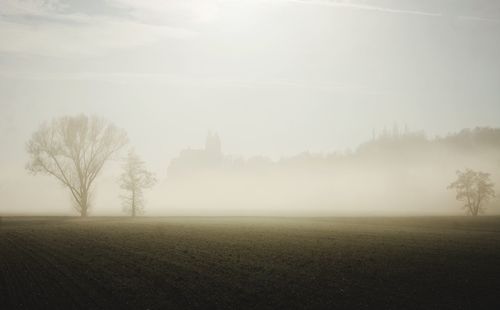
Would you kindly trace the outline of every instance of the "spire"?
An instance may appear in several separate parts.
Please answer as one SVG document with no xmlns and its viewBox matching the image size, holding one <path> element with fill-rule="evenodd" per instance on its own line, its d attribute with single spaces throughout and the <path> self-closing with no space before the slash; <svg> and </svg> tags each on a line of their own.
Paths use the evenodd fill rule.
<svg viewBox="0 0 500 310">
<path fill-rule="evenodd" d="M 213 155 L 217 155 L 217 156 L 222 154 L 221 149 L 221 143 L 219 135 L 216 133 L 212 133 L 210 130 L 209 132 L 206 139 L 205 147 L 205 151 Z"/>
</svg>

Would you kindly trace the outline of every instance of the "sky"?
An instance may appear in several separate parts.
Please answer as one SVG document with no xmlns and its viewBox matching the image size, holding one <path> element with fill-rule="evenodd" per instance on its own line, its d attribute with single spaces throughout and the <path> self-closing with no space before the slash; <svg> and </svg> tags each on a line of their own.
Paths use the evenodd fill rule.
<svg viewBox="0 0 500 310">
<path fill-rule="evenodd" d="M 379 131 L 396 123 L 414 130 L 425 130 L 430 136 L 441 135 L 476 126 L 500 127 L 500 2 L 491 0 L 225 0 L 0 0 L 0 166 L 3 171 L 0 189 L 6 191 L 6 183 L 26 178 L 24 167 L 27 157 L 24 144 L 41 123 L 58 116 L 84 113 L 102 116 L 128 132 L 131 144 L 162 179 L 170 160 L 186 147 L 201 147 L 209 130 L 219 132 L 225 153 L 242 156 L 263 155 L 276 159 L 305 151 L 330 152 L 352 149 L 372 136 L 372 130 Z"/>
</svg>

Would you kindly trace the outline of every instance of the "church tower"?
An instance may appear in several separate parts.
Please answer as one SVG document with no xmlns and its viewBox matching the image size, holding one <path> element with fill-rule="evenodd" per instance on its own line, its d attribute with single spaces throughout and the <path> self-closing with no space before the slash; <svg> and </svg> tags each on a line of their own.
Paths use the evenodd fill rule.
<svg viewBox="0 0 500 310">
<path fill-rule="evenodd" d="M 218 134 L 209 132 L 207 136 L 205 146 L 205 150 L 209 155 L 213 156 L 217 156 L 217 157 L 222 155 L 221 146 L 221 142 Z"/>
</svg>

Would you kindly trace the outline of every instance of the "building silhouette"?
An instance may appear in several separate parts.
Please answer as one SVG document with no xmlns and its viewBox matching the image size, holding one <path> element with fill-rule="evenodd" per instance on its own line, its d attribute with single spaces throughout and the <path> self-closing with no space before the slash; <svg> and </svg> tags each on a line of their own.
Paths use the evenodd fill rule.
<svg viewBox="0 0 500 310">
<path fill-rule="evenodd" d="M 172 160 L 167 170 L 168 177 L 178 177 L 187 176 L 220 168 L 223 162 L 224 158 L 222 151 L 221 141 L 218 134 L 209 132 L 206 137 L 205 146 L 203 149 L 194 149 L 190 148 L 182 150 L 178 156 Z"/>
</svg>

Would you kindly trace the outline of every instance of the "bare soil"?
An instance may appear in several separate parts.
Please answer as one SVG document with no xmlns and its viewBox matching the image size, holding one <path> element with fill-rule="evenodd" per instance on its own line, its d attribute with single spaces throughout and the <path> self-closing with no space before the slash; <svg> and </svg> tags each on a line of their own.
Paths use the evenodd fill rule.
<svg viewBox="0 0 500 310">
<path fill-rule="evenodd" d="M 403 218 L 93 218 L 86 219 L 57 217 L 4 217 L 0 223 L 0 309 L 347 309 L 500 309 L 500 217 L 467 218 L 453 217 Z"/>
</svg>

